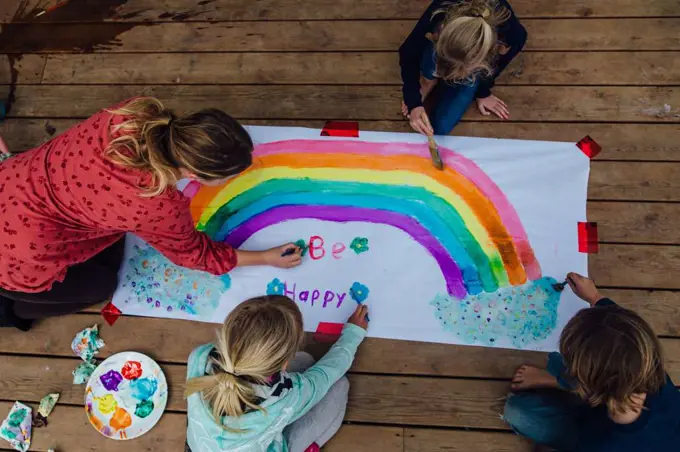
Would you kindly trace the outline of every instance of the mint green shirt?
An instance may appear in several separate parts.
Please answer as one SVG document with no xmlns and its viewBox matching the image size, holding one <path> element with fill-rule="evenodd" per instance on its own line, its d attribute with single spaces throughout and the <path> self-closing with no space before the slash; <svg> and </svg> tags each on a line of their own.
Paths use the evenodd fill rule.
<svg viewBox="0 0 680 452">
<path fill-rule="evenodd" d="M 273 388 L 265 385 L 253 385 L 257 395 L 264 400 L 259 406 L 266 409 L 266 413 L 258 410 L 248 412 L 238 418 L 224 416 L 221 421 L 224 425 L 246 431 L 237 433 L 225 430 L 213 419 L 211 407 L 205 402 L 200 394 L 194 394 L 188 398 L 188 419 L 187 442 L 193 452 L 289 452 L 283 434 L 284 428 L 303 416 L 324 397 L 332 385 L 340 379 L 349 369 L 353 361 L 356 351 L 366 334 L 364 329 L 352 324 L 346 324 L 341 336 L 325 356 L 303 373 L 290 373 L 282 372 L 282 377 L 290 379 L 293 386 L 273 393 Z M 211 343 L 195 348 L 189 357 L 187 379 L 205 375 L 208 367 L 208 357 L 214 347 Z"/>
</svg>

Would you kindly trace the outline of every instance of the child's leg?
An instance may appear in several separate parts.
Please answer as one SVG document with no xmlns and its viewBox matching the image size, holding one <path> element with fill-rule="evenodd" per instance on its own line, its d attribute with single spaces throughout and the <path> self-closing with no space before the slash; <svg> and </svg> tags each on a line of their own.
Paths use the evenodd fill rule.
<svg viewBox="0 0 680 452">
<path fill-rule="evenodd" d="M 436 135 L 448 135 L 458 123 L 472 102 L 475 98 L 477 87 L 476 83 L 469 85 L 459 84 L 439 83 L 439 97 L 435 106 L 434 111 L 430 118 L 432 126 Z"/>
<path fill-rule="evenodd" d="M 336 434 L 342 424 L 348 399 L 349 385 L 347 378 L 343 377 L 332 386 L 324 398 L 305 415 L 286 428 L 284 434 L 290 452 L 303 452 L 314 443 L 321 447 Z M 308 354 L 303 352 L 297 354 L 295 359 L 289 364 L 288 372 L 301 372 L 314 364 L 314 359 Z"/>
<path fill-rule="evenodd" d="M 562 356 L 558 353 L 550 353 L 546 371 L 555 378 L 559 387 L 564 390 L 552 389 L 539 389 L 517 392 L 509 396 L 505 406 L 503 417 L 506 422 L 518 433 L 529 438 L 539 444 L 546 445 L 564 452 L 575 450 L 575 446 L 578 435 L 580 419 L 589 408 L 582 400 L 572 393 L 568 392 L 573 386 L 566 374 L 566 369 Z"/>
<path fill-rule="evenodd" d="M 575 451 L 578 437 L 580 420 L 588 407 L 576 395 L 560 390 L 535 390 L 516 393 L 509 395 L 504 408 L 503 419 L 519 434 L 526 437 L 539 444 L 549 446 L 563 452 Z"/>
</svg>

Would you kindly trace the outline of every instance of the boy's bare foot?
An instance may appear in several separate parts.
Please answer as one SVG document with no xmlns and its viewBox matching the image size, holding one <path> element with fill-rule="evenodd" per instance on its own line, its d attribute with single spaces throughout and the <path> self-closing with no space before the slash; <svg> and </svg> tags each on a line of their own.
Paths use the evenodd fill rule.
<svg viewBox="0 0 680 452">
<path fill-rule="evenodd" d="M 537 388 L 560 388 L 555 377 L 549 374 L 546 370 L 527 365 L 521 365 L 516 371 L 513 377 L 511 387 L 514 390 L 523 390 Z"/>
</svg>

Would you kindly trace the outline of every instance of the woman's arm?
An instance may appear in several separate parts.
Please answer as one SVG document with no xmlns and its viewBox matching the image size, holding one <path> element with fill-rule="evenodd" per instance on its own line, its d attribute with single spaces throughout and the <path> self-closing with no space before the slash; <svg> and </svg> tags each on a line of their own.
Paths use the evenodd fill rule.
<svg viewBox="0 0 680 452">
<path fill-rule="evenodd" d="M 441 8 L 443 0 L 435 0 L 427 9 L 417 23 L 413 30 L 406 39 L 399 49 L 399 59 L 403 84 L 402 88 L 403 98 L 409 112 L 417 107 L 422 106 L 422 97 L 420 89 L 420 64 L 423 49 L 427 43 L 427 39 L 426 34 L 430 32 L 432 15 L 437 9 Z"/>
<path fill-rule="evenodd" d="M 164 196 L 143 200 L 144 206 L 129 209 L 145 209 L 149 214 L 131 228 L 130 217 L 118 217 L 125 221 L 124 230 L 134 233 L 151 245 L 176 265 L 220 275 L 227 273 L 237 266 L 267 265 L 288 268 L 296 266 L 301 262 L 301 252 L 293 243 L 262 251 L 247 251 L 237 250 L 226 243 L 213 241 L 204 233 L 196 230 L 190 212 L 187 199 L 180 195 Z M 288 248 L 296 248 L 293 254 L 281 256 Z"/>
</svg>

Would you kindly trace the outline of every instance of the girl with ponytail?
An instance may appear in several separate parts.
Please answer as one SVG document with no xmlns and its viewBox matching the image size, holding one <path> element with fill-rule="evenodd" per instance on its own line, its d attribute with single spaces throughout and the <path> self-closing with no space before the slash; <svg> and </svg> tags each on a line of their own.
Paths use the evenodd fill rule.
<svg viewBox="0 0 680 452">
<path fill-rule="evenodd" d="M 462 117 L 470 104 L 476 98 L 479 111 L 484 115 L 493 114 L 502 119 L 509 119 L 509 110 L 505 103 L 490 92 L 496 78 L 525 45 L 527 34 L 506 0 L 434 0 L 399 50 L 403 89 L 402 113 L 408 118 L 413 129 L 425 135 L 449 134 Z M 422 103 L 439 82 L 437 96 L 429 116 Z"/>
<path fill-rule="evenodd" d="M 218 452 L 227 451 L 250 452 L 303 452 L 315 443 L 319 448 L 336 433 L 342 422 L 347 402 L 349 383 L 344 374 L 348 371 L 358 347 L 366 334 L 368 309 L 365 305 L 360 305 L 344 327 L 341 337 L 325 356 L 317 362 L 307 353 L 297 353 L 303 342 L 303 319 L 296 303 L 284 296 L 265 296 L 244 301 L 229 314 L 214 344 L 204 345 L 193 351 L 189 358 L 185 395 L 188 399 L 188 413 L 187 452 Z"/>
<path fill-rule="evenodd" d="M 218 275 L 225 274 L 238 265 L 271 265 L 286 268 L 300 264 L 300 249 L 291 255 L 281 256 L 292 244 L 258 252 L 235 250 L 227 244 L 215 242 L 195 229 L 186 198 L 175 188 L 178 180 L 188 178 L 210 186 L 220 184 L 251 166 L 253 143 L 246 130 L 225 112 L 210 108 L 180 117 L 155 98 L 142 97 L 130 100 L 97 114 L 35 149 L 17 155 L 0 163 L 0 222 L 3 226 L 0 254 L 0 325 L 29 329 L 33 319 L 74 312 L 108 299 L 116 289 L 118 267 L 122 260 L 123 238 L 126 232 L 135 233 L 176 264 Z"/>
</svg>

